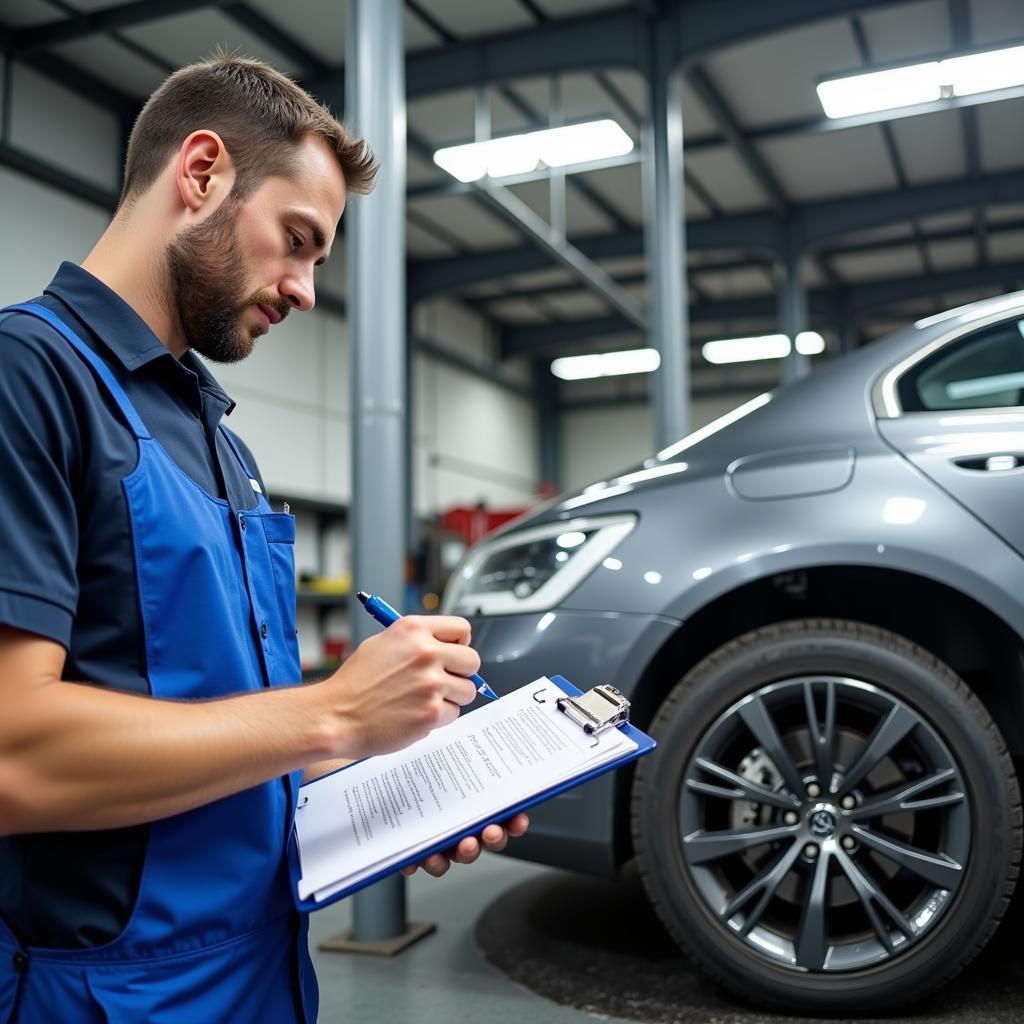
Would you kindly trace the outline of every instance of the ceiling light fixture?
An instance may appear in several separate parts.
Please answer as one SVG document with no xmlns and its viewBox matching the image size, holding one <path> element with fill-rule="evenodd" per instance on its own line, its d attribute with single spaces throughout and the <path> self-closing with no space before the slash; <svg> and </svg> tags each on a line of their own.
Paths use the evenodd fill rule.
<svg viewBox="0 0 1024 1024">
<path fill-rule="evenodd" d="M 497 178 L 529 173 L 539 166 L 560 167 L 626 155 L 634 149 L 634 143 L 617 122 L 611 119 L 603 119 L 438 149 L 434 154 L 435 163 L 459 180 L 465 182 L 478 180 L 486 176 Z"/>
<path fill-rule="evenodd" d="M 830 118 L 841 118 L 918 105 L 956 97 L 997 91 L 1024 85 L 1024 45 L 1006 48 L 827 80 L 818 84 L 817 91 L 825 113 Z"/>
<path fill-rule="evenodd" d="M 646 348 L 640 349 L 565 357 L 554 359 L 551 364 L 551 372 L 557 377 L 564 380 L 576 380 L 639 373 L 653 372 L 660 366 L 660 356 L 656 349 Z"/>
<path fill-rule="evenodd" d="M 791 353 L 791 345 L 789 337 L 785 333 L 760 336 L 717 340 L 705 343 L 702 347 L 702 355 L 709 362 L 716 364 L 723 364 L 783 358 Z M 817 332 L 806 331 L 798 334 L 796 338 L 796 350 L 803 355 L 816 355 L 824 351 L 825 345 L 822 335 Z"/>
</svg>

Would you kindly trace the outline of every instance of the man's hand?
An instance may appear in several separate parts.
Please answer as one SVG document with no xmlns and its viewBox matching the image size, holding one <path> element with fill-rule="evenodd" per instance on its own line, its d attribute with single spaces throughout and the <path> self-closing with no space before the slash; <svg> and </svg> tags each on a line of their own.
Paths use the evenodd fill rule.
<svg viewBox="0 0 1024 1024">
<path fill-rule="evenodd" d="M 329 739 L 325 753 L 330 758 L 344 757 L 353 759 L 400 750 L 458 717 L 462 705 L 470 704 L 477 696 L 475 685 L 467 678 L 480 669 L 480 657 L 469 647 L 470 625 L 465 619 L 451 616 L 406 616 L 362 643 L 334 675 L 310 689 L 325 716 Z"/>
<path fill-rule="evenodd" d="M 414 874 L 417 869 L 421 868 L 433 877 L 439 877 L 445 874 L 452 863 L 468 864 L 474 862 L 479 856 L 483 849 L 495 852 L 503 850 L 507 844 L 508 838 L 521 836 L 528 830 L 529 820 L 526 814 L 521 812 L 502 825 L 490 825 L 485 828 L 479 839 L 470 836 L 460 841 L 456 847 L 446 852 L 433 854 L 420 864 L 403 868 L 402 873 L 407 876 Z"/>
</svg>

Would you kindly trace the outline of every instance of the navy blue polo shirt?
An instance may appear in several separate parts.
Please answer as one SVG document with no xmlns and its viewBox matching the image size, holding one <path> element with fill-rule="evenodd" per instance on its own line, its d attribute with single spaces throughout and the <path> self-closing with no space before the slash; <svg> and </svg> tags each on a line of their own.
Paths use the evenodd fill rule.
<svg viewBox="0 0 1024 1024">
<path fill-rule="evenodd" d="M 38 318 L 3 312 L 0 325 L 0 622 L 56 641 L 67 649 L 63 678 L 147 694 L 145 651 L 128 512 L 121 481 L 134 470 L 139 455 L 136 439 L 92 369 L 58 332 Z M 179 361 L 126 302 L 81 267 L 64 262 L 39 301 L 66 322 L 109 366 L 149 430 L 173 460 L 196 484 L 241 510 L 259 502 L 252 482 L 218 427 L 234 404 L 199 359 L 188 353 Z M 103 944 L 122 931 L 133 908 L 149 827 L 139 826 L 118 830 L 0 837 L 0 914 L 24 944 L 79 948 Z M 250 453 L 240 444 L 249 471 L 258 474 Z"/>
</svg>

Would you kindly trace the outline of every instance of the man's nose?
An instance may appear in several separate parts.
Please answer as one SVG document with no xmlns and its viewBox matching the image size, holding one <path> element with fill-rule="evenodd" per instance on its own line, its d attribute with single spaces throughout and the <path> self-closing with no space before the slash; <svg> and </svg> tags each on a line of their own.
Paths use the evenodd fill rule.
<svg viewBox="0 0 1024 1024">
<path fill-rule="evenodd" d="M 301 311 L 307 311 L 313 308 L 315 301 L 315 289 L 312 274 L 305 276 L 290 276 L 283 281 L 280 290 L 285 299 L 291 303 L 293 307 Z"/>
</svg>

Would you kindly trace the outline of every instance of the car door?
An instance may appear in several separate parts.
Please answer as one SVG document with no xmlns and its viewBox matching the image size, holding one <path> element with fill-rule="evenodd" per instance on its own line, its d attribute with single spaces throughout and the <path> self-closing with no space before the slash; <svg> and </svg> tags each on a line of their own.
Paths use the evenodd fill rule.
<svg viewBox="0 0 1024 1024">
<path fill-rule="evenodd" d="M 896 401 L 890 404 L 889 415 L 878 419 L 878 428 L 884 440 L 1024 555 L 1024 319 L 1017 315 L 954 339 L 907 366 L 888 386 Z M 892 507 L 893 515 L 913 516 L 915 510 L 895 503 Z"/>
</svg>

